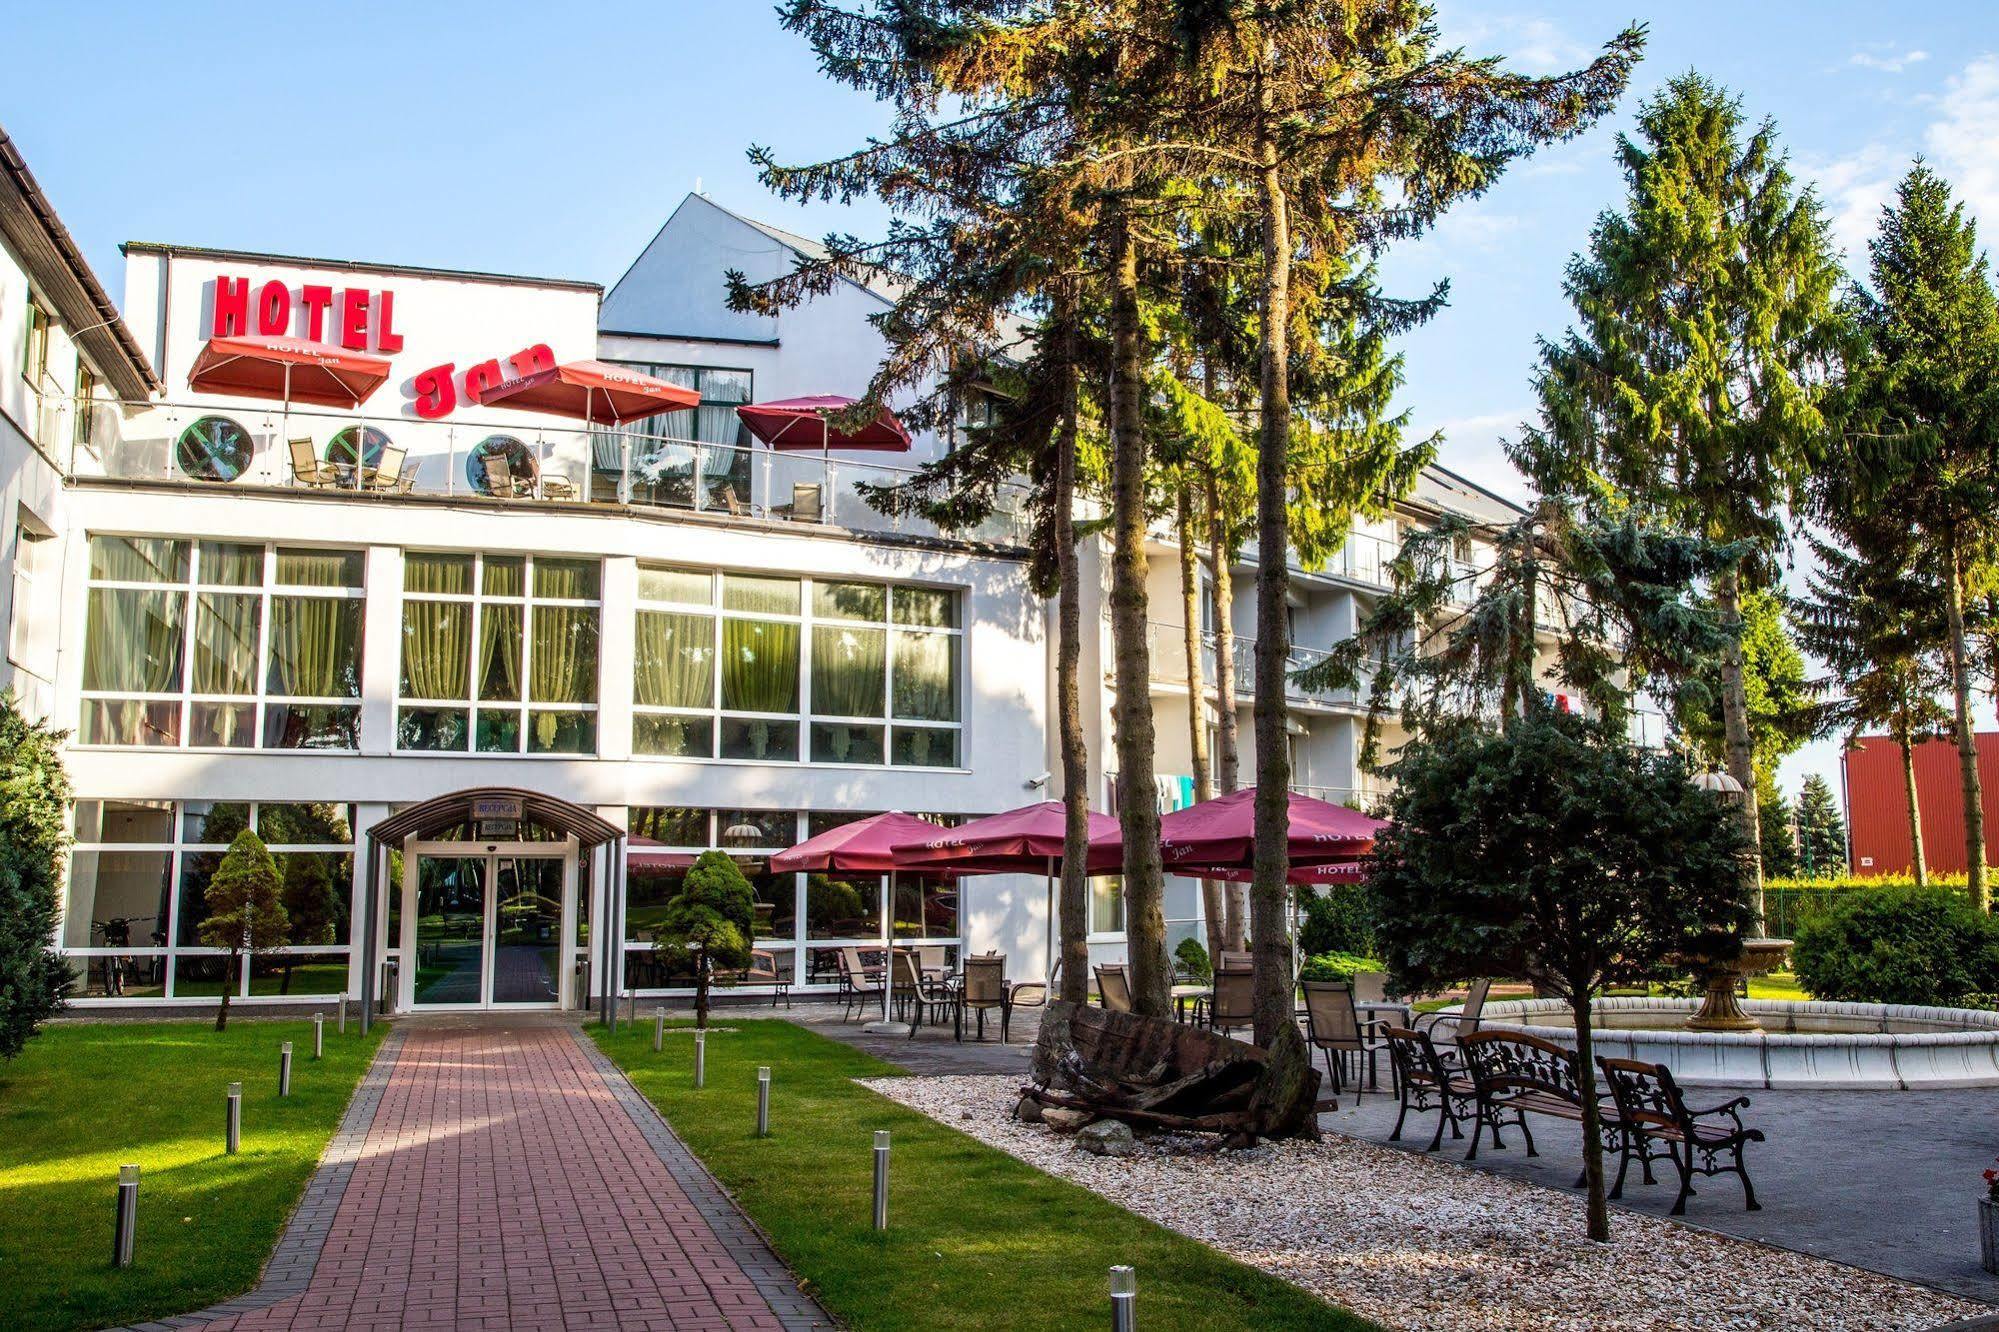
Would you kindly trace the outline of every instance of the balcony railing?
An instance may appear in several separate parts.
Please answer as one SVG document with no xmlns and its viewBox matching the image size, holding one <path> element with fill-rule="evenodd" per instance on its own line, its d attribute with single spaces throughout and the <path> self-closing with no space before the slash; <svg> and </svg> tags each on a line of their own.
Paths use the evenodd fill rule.
<svg viewBox="0 0 1999 1332">
<path fill-rule="evenodd" d="M 885 516 L 867 503 L 858 489 L 863 483 L 890 484 L 913 477 L 915 468 L 685 439 L 643 429 L 437 422 L 320 410 L 95 403 L 85 431 L 72 437 L 64 424 L 51 437 L 78 440 L 71 451 L 71 477 L 169 482 L 216 488 L 285 488 L 320 495 L 343 491 L 385 496 L 440 496 L 493 502 L 543 501 L 579 505 L 619 505 L 824 525 L 860 532 L 1024 545 L 1027 540 L 1027 497 L 1023 487 L 1003 488 L 999 510 L 974 530 L 946 533 L 919 516 Z M 75 403 L 60 408 L 66 422 L 73 418 Z"/>
<path fill-rule="evenodd" d="M 1157 683 L 1186 688 L 1189 680 L 1183 626 L 1149 621 L 1147 628 L 1152 680 Z M 1292 702 L 1361 709 L 1368 702 L 1364 679 L 1362 689 L 1305 689 L 1290 678 L 1297 672 L 1326 660 L 1328 652 L 1293 644 L 1287 655 L 1287 696 Z M 1231 640 L 1237 697 L 1246 700 L 1254 696 L 1255 638 L 1236 637 Z M 1214 633 L 1201 633 L 1203 687 L 1206 694 L 1214 692 L 1217 641 Z"/>
</svg>

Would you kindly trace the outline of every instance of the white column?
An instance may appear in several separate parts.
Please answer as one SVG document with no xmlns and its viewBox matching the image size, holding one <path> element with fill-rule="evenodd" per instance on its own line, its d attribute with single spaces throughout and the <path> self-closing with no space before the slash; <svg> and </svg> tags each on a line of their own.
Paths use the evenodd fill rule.
<svg viewBox="0 0 1999 1332">
<path fill-rule="evenodd" d="M 367 550 L 364 612 L 360 751 L 367 755 L 386 755 L 394 752 L 395 709 L 401 641 L 403 557 L 400 547 L 372 546 Z"/>
<path fill-rule="evenodd" d="M 631 757 L 635 642 L 635 606 L 637 598 L 637 561 L 629 557 L 614 557 L 604 560 L 600 624 L 600 668 L 598 726 L 598 754 L 603 760 L 623 760 Z"/>
<path fill-rule="evenodd" d="M 367 857 L 371 852 L 367 831 L 388 815 L 389 807 L 383 803 L 369 802 L 354 805 L 354 845 L 353 868 L 349 886 L 350 902 L 348 993 L 359 996 L 366 952 L 363 932 L 367 920 L 365 894 Z M 385 895 L 378 903 L 376 926 L 379 933 L 384 927 L 386 899 Z M 399 882 L 390 891 L 401 892 Z M 377 882 L 377 892 L 382 893 L 382 882 Z M 385 870 L 381 879 L 388 878 Z"/>
</svg>

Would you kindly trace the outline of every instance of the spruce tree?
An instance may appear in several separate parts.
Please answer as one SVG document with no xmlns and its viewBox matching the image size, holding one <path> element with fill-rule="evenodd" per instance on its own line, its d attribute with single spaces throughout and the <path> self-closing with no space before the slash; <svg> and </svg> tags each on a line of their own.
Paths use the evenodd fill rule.
<svg viewBox="0 0 1999 1332">
<path fill-rule="evenodd" d="M 1958 750 L 1970 897 L 1981 911 L 1990 907 L 1982 800 L 1971 711 L 1973 680 L 1967 606 L 1978 604 L 1992 584 L 1999 537 L 1999 356 L 1999 315 L 1974 224 L 1943 179 L 1920 162 L 1900 183 L 1895 203 L 1884 208 L 1879 233 L 1870 243 L 1870 285 L 1860 317 L 1868 352 L 1854 374 L 1857 405 L 1851 464 L 1863 474 L 1862 497 L 1876 512 L 1908 525 L 1918 534 L 1941 596 L 1954 739 Z"/>
<path fill-rule="evenodd" d="M 42 1022 L 60 1010 L 72 985 L 68 962 L 51 947 L 60 920 L 59 891 L 63 859 L 68 845 L 67 813 L 71 790 L 60 756 L 62 735 L 23 715 L 12 693 L 0 692 L 0 1060 L 17 1056 Z"/>
<path fill-rule="evenodd" d="M 253 961 L 257 954 L 282 947 L 290 942 L 290 920 L 282 899 L 283 880 L 274 858 L 256 832 L 247 827 L 237 834 L 214 872 L 204 896 L 207 914 L 198 927 L 198 938 L 205 946 L 228 951 L 229 959 L 215 1029 L 224 1031 L 231 998 L 238 988 L 246 958 Z"/>
<path fill-rule="evenodd" d="M 1800 869 L 1808 878 L 1842 878 L 1848 871 L 1848 851 L 1845 824 L 1830 786 L 1820 774 L 1807 775 L 1802 785 L 1797 808 Z"/>
<path fill-rule="evenodd" d="M 1660 514 L 1673 526 L 1721 541 L 1752 543 L 1754 559 L 1716 575 L 1711 593 L 1737 641 L 1724 648 L 1718 671 L 1725 764 L 1744 792 L 1738 807 L 1748 845 L 1758 844 L 1753 730 L 1739 633 L 1744 594 L 1769 580 L 1788 512 L 1829 429 L 1830 382 L 1843 348 L 1844 325 L 1833 302 L 1840 275 L 1816 196 L 1796 188 L 1770 122 L 1747 127 L 1738 99 L 1696 73 L 1676 77 L 1640 109 L 1635 136 L 1619 136 L 1618 157 L 1628 185 L 1625 208 L 1599 217 L 1587 253 L 1571 259 L 1564 286 L 1579 323 L 1558 340 L 1543 342 L 1538 385 L 1544 415 L 1564 450 L 1568 485 L 1604 477 L 1641 509 Z"/>
</svg>

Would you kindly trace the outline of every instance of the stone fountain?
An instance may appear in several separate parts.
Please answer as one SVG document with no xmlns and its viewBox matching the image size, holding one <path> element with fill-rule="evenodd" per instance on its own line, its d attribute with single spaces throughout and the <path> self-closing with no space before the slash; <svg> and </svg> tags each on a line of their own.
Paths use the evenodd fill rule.
<svg viewBox="0 0 1999 1332">
<path fill-rule="evenodd" d="M 1792 946 L 1792 940 L 1759 937 L 1743 940 L 1740 953 L 1731 959 L 1689 958 L 1700 970 L 1703 984 L 1702 1006 L 1684 1023 L 1688 1030 L 1711 1032 L 1747 1032 L 1760 1030 L 1759 1023 L 1741 1008 L 1737 988 L 1744 978 L 1780 969 L 1786 962 Z"/>
</svg>

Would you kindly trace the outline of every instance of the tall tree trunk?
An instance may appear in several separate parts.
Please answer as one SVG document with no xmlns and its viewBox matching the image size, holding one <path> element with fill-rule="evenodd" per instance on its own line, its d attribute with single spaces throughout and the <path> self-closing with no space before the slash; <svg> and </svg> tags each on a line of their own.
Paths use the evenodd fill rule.
<svg viewBox="0 0 1999 1332">
<path fill-rule="evenodd" d="M 1977 762 L 1977 751 L 1971 718 L 1971 681 L 1963 602 L 1962 554 L 1955 532 L 1946 535 L 1947 582 L 1946 599 L 1955 738 L 1959 750 L 1969 896 L 1980 913 L 1991 909 L 1986 867 L 1982 794 Z"/>
<path fill-rule="evenodd" d="M 1132 1008 L 1141 1015 L 1165 1018 L 1171 1014 L 1171 976 L 1164 940 L 1163 892 L 1155 782 L 1155 729 L 1150 694 L 1151 677 L 1147 637 L 1146 450 L 1142 414 L 1143 373 L 1136 242 L 1127 219 L 1119 222 L 1116 233 L 1112 301 L 1112 464 L 1113 556 L 1111 604 L 1115 665 L 1118 814 L 1122 827 L 1127 949 Z"/>
<path fill-rule="evenodd" d="M 1917 887 L 1927 887 L 1927 868 L 1920 809 L 1920 801 L 1913 750 L 1914 739 L 1913 728 L 1904 725 L 1897 728 L 1896 738 L 1901 750 L 1907 812 L 1912 842 L 1912 862 L 1913 876 Z"/>
<path fill-rule="evenodd" d="M 1233 633 L 1233 569 L 1234 551 L 1230 548 L 1216 479 L 1210 476 L 1207 487 L 1209 535 L 1208 561 L 1214 604 L 1218 729 L 1215 762 L 1217 794 L 1233 794 L 1239 787 L 1239 754 L 1235 644 Z M 1223 947 L 1230 951 L 1242 951 L 1245 941 L 1247 884 L 1228 883 L 1223 886 Z"/>
<path fill-rule="evenodd" d="M 231 952 L 225 971 L 225 985 L 221 995 L 217 1018 L 214 1030 L 220 1032 L 225 1030 L 231 997 L 238 985 L 239 953 Z"/>
<path fill-rule="evenodd" d="M 1593 1025 L 1588 992 L 1584 990 L 1580 997 L 1571 1000 L 1576 1039 L 1577 1077 L 1582 1103 L 1582 1140 L 1586 1193 L 1586 1227 L 1588 1239 L 1607 1243 L 1610 1238 L 1605 1188 L 1600 1111 L 1593 1050 Z"/>
<path fill-rule="evenodd" d="M 1073 284 L 1067 280 L 1056 286 L 1056 322 L 1064 349 L 1059 392 L 1054 527 L 1060 583 L 1058 610 L 1057 719 L 1065 814 L 1064 856 L 1059 897 L 1060 996 L 1073 1003 L 1086 1003 L 1089 978 L 1087 938 L 1088 916 L 1087 849 L 1089 796 L 1088 760 L 1080 700 L 1081 614 L 1082 593 L 1073 521 L 1078 423 L 1078 369 L 1076 357 L 1076 297 Z"/>
<path fill-rule="evenodd" d="M 1253 1009 L 1255 1043 L 1268 1048 L 1280 1029 L 1293 1021 L 1293 991 L 1288 914 L 1288 784 L 1286 673 L 1289 646 L 1286 602 L 1288 587 L 1287 461 L 1290 420 L 1288 381 L 1288 306 L 1291 260 L 1287 198 L 1270 129 L 1271 105 L 1267 85 L 1259 88 L 1260 116 L 1256 148 L 1261 171 L 1263 287 L 1261 307 L 1261 407 L 1258 468 L 1257 647 L 1255 661 L 1254 718 L 1256 746 L 1256 782 L 1250 931 L 1253 954 Z"/>
<path fill-rule="evenodd" d="M 1757 787 L 1744 674 L 1739 572 L 1732 567 L 1716 577 L 1715 599 L 1729 634 L 1720 661 L 1726 768 L 1743 789 L 1738 809 L 1747 840 L 1752 877 L 1753 927 L 1759 936 L 1764 932 L 1760 829 L 1756 795 Z"/>
<path fill-rule="evenodd" d="M 1195 801 L 1206 801 L 1212 795 L 1205 719 L 1206 695 L 1200 623 L 1200 585 L 1192 484 L 1178 486 L 1176 520 L 1178 529 L 1182 607 L 1187 676 L 1191 776 Z M 1207 947 L 1211 959 L 1216 957 L 1221 948 L 1223 926 L 1221 896 L 1217 881 L 1204 879 L 1200 882 Z"/>
</svg>

